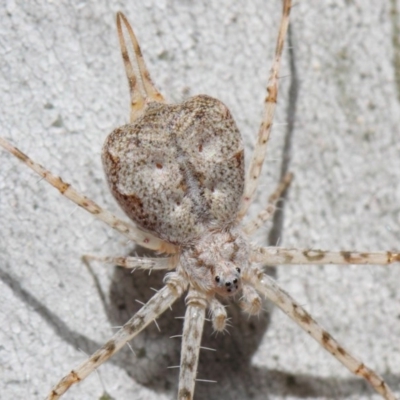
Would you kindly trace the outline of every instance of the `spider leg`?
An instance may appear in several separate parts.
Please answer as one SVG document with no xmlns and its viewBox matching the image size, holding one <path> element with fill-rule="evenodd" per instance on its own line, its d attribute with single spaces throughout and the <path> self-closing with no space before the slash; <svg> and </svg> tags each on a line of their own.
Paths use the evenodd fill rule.
<svg viewBox="0 0 400 400">
<path fill-rule="evenodd" d="M 388 252 L 366 252 L 344 251 L 337 252 L 317 250 L 307 249 L 297 249 L 273 247 L 253 247 L 250 257 L 251 262 L 263 263 L 267 265 L 294 264 L 313 264 L 317 265 L 326 264 L 335 264 L 339 265 L 354 264 L 383 265 L 400 262 L 400 253 Z"/>
<path fill-rule="evenodd" d="M 275 190 L 270 196 L 268 200 L 268 204 L 266 208 L 262 212 L 258 214 L 256 218 L 245 225 L 244 229 L 243 229 L 246 234 L 251 235 L 255 233 L 262 225 L 265 222 L 273 215 L 276 209 L 276 203 L 278 202 L 282 195 L 288 188 L 293 178 L 293 173 L 287 173 L 283 178 Z"/>
<path fill-rule="evenodd" d="M 118 34 L 122 56 L 124 63 L 125 69 L 129 84 L 131 101 L 131 108 L 130 123 L 134 122 L 144 110 L 146 103 L 151 101 L 164 102 L 164 98 L 155 87 L 152 81 L 148 70 L 143 58 L 140 47 L 133 30 L 127 19 L 122 12 L 118 12 L 116 18 Z M 130 59 L 123 32 L 121 21 L 126 27 L 134 51 L 138 72 L 138 76 L 135 72 Z"/>
<path fill-rule="evenodd" d="M 246 213 L 253 199 L 257 186 L 263 163 L 265 158 L 267 145 L 270 135 L 274 113 L 276 106 L 278 91 L 278 77 L 282 53 L 285 39 L 289 22 L 289 17 L 291 6 L 291 0 L 283 0 L 283 8 L 279 31 L 275 53 L 275 56 L 267 86 L 267 90 L 268 94 L 265 100 L 263 119 L 258 134 L 258 138 L 248 172 L 240 210 L 237 219 L 241 220 Z"/>
<path fill-rule="evenodd" d="M 240 307 L 247 313 L 250 315 L 258 315 L 262 308 L 262 301 L 258 292 L 254 289 L 253 285 L 243 281 L 242 292 L 242 296 L 239 303 Z"/>
<path fill-rule="evenodd" d="M 354 374 L 363 378 L 379 393 L 387 400 L 396 400 L 396 397 L 384 380 L 376 372 L 369 368 L 340 345 L 328 332 L 321 328 L 318 324 L 307 311 L 288 294 L 282 289 L 278 285 L 273 279 L 266 275 L 261 273 L 257 273 L 256 269 L 252 269 L 253 274 L 248 273 L 246 278 L 250 280 L 258 291 L 275 304 L 321 345 Z"/>
<path fill-rule="evenodd" d="M 167 284 L 159 291 L 103 346 L 82 363 L 59 381 L 48 396 L 46 400 L 54 400 L 58 399 L 74 384 L 86 378 L 92 372 L 119 350 L 129 341 L 160 315 L 178 299 L 186 288 L 185 280 L 176 273 L 171 273 L 167 275 Z"/>
<path fill-rule="evenodd" d="M 182 342 L 178 395 L 178 400 L 193 400 L 195 382 L 196 378 L 200 347 L 205 317 L 205 310 L 207 306 L 207 300 L 204 294 L 192 288 L 190 289 L 186 299 L 187 308 L 186 310 L 184 322 Z"/>
<path fill-rule="evenodd" d="M 227 321 L 227 313 L 225 307 L 214 297 L 212 297 L 209 301 L 209 309 L 212 322 L 213 326 L 213 329 L 216 331 L 222 332 L 225 330 Z"/>
<path fill-rule="evenodd" d="M 113 257 L 107 256 L 103 257 L 91 255 L 84 255 L 82 258 L 86 261 L 90 261 L 92 260 L 110 264 L 130 269 L 136 268 L 154 270 L 173 270 L 177 266 L 178 262 L 178 256 L 166 257 Z"/>
<path fill-rule="evenodd" d="M 59 177 L 54 175 L 49 171 L 31 159 L 17 148 L 13 146 L 7 141 L 0 137 L 0 145 L 6 150 L 16 157 L 59 191 L 64 196 L 93 215 L 98 219 L 104 222 L 108 225 L 121 233 L 136 243 L 144 247 L 166 253 L 176 253 L 176 247 L 156 237 L 149 233 L 143 231 L 132 223 L 129 224 L 119 219 L 114 215 L 97 204 L 76 190 L 69 184 L 65 182 Z"/>
</svg>

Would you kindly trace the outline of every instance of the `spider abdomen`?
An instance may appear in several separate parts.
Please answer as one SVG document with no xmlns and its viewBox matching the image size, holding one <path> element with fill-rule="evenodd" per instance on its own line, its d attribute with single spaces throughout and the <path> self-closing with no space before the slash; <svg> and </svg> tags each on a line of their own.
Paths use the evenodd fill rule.
<svg viewBox="0 0 400 400">
<path fill-rule="evenodd" d="M 223 103 L 208 96 L 199 95 L 177 105 L 154 102 L 149 103 L 145 111 L 134 123 L 123 126 L 113 131 L 107 138 L 103 147 L 103 163 L 112 193 L 127 215 L 141 227 L 172 243 L 180 244 L 189 242 L 199 237 L 211 228 L 228 226 L 235 220 L 243 191 L 244 183 L 244 155 L 241 137 L 237 127 L 229 111 Z"/>
</svg>

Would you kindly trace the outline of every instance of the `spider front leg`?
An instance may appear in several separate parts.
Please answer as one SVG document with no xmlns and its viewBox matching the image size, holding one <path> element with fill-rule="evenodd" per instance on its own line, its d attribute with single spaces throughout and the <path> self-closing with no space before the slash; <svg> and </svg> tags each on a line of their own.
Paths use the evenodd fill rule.
<svg viewBox="0 0 400 400">
<path fill-rule="evenodd" d="M 57 400 L 74 384 L 86 378 L 92 372 L 119 350 L 130 340 L 143 330 L 146 326 L 154 320 L 176 301 L 182 294 L 186 287 L 185 281 L 178 273 L 170 273 L 167 277 L 167 284 L 150 299 L 118 332 L 101 348 L 93 354 L 85 361 L 63 378 L 52 390 L 46 400 Z"/>
<path fill-rule="evenodd" d="M 200 347 L 205 317 L 205 310 L 207 306 L 207 298 L 204 294 L 192 288 L 189 291 L 186 300 L 187 307 L 185 315 L 182 340 L 180 368 L 178 395 L 178 400 L 189 400 L 193 399 L 195 383 L 196 378 Z"/>
<path fill-rule="evenodd" d="M 369 368 L 361 361 L 356 358 L 346 349 L 337 342 L 328 332 L 321 328 L 308 312 L 287 293 L 282 289 L 278 285 L 272 278 L 262 273 L 256 268 L 251 268 L 245 277 L 255 286 L 258 291 L 275 304 L 321 345 L 354 374 L 363 378 L 372 386 L 374 390 L 383 396 L 387 400 L 397 400 L 395 395 L 383 379 L 376 372 Z"/>
</svg>

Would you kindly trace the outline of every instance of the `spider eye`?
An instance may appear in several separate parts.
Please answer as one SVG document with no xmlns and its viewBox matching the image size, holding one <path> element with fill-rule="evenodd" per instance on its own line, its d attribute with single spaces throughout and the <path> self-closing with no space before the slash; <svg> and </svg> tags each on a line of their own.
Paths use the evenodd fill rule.
<svg viewBox="0 0 400 400">
<path fill-rule="evenodd" d="M 216 276 L 215 279 L 216 282 L 220 282 L 220 277 L 218 276 Z"/>
<path fill-rule="evenodd" d="M 241 270 L 238 266 L 236 269 L 239 274 L 241 273 Z"/>
</svg>

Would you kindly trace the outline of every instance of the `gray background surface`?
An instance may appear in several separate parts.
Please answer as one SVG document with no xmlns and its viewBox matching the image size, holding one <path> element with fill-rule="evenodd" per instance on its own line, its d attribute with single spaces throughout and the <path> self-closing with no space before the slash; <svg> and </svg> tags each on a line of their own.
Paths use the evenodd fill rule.
<svg viewBox="0 0 400 400">
<path fill-rule="evenodd" d="M 0 9 L 0 133 L 33 158 L 107 208 L 122 216 L 107 189 L 100 161 L 101 146 L 108 132 L 128 121 L 128 91 L 118 47 L 114 18 L 116 10 L 124 10 L 134 27 L 152 75 L 161 91 L 172 101 L 179 101 L 193 94 L 204 93 L 220 98 L 231 110 L 243 134 L 249 156 L 260 121 L 267 77 L 273 54 L 281 8 L 280 1 L 216 2 L 162 1 L 4 2 Z M 290 166 L 296 177 L 286 203 L 281 245 L 329 249 L 400 250 L 400 43 L 400 19 L 397 1 L 347 1 L 298 1 L 291 14 L 294 57 L 298 76 L 299 92 Z M 80 260 L 81 254 L 128 255 L 134 245 L 69 202 L 12 157 L 0 150 L 0 392 L 3 399 L 43 399 L 53 384 L 111 336 L 115 325 L 121 325 L 138 305 L 134 300 L 146 301 L 150 296 L 149 286 L 158 287 L 162 284 L 136 272 L 132 281 L 110 266 L 92 265 L 105 299 L 103 303 L 93 278 Z M 197 383 L 199 399 L 379 399 L 366 385 L 354 377 L 276 308 L 268 318 L 234 320 L 228 336 L 204 334 L 206 344 L 217 348 L 217 353 L 202 352 L 199 378 L 219 380 L 217 384 Z M 400 397 L 400 266 L 388 267 L 288 266 L 275 271 L 278 281 L 351 351 L 384 376 Z M 64 399 L 99 399 L 105 389 L 114 399 L 172 399 L 175 395 L 178 371 L 165 368 L 179 363 L 179 339 L 168 339 L 180 331 L 181 321 L 172 318 L 182 312 L 178 306 L 159 322 L 162 333 L 153 325 L 132 344 L 137 358 L 127 349 L 98 371 L 68 393 Z M 275 124 L 256 204 L 250 211 L 253 216 L 263 205 L 278 179 L 287 119 L 288 89 L 293 76 L 286 51 L 282 71 L 282 84 Z M 258 243 L 267 244 L 268 226 L 257 235 Z"/>
</svg>

